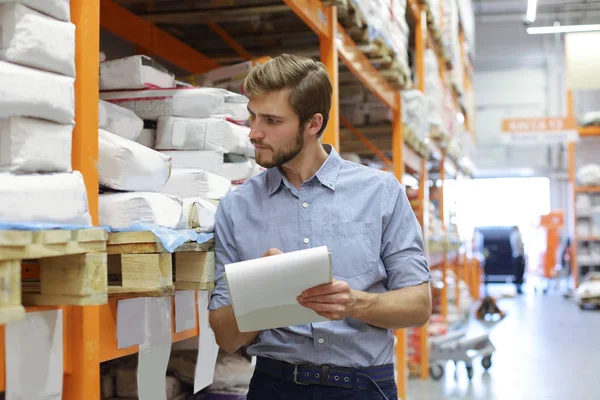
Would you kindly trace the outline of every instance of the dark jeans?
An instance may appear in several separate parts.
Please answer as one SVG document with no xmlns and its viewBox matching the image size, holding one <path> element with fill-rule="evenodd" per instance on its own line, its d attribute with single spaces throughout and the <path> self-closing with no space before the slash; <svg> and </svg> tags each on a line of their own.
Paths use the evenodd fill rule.
<svg viewBox="0 0 600 400">
<path fill-rule="evenodd" d="M 356 390 L 334 387 L 315 385 L 306 386 L 297 384 L 292 381 L 283 380 L 282 378 L 277 378 L 256 370 L 250 383 L 249 392 L 247 396 L 247 400 L 342 400 L 385 400 L 374 384 L 371 390 Z M 397 388 L 394 380 L 379 382 L 377 383 L 388 400 L 397 400 Z"/>
<path fill-rule="evenodd" d="M 518 287 L 519 286 L 523 283 L 524 274 L 525 270 L 525 260 L 524 256 L 519 256 L 515 258 L 513 258 L 515 265 L 515 283 Z"/>
</svg>

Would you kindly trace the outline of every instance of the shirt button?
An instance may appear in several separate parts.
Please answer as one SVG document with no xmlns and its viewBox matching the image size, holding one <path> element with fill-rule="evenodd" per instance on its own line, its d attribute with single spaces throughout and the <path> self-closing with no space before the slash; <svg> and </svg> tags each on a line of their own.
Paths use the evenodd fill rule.
<svg viewBox="0 0 600 400">
<path fill-rule="evenodd" d="M 303 208 L 307 208 L 308 207 L 308 203 L 305 202 L 302 204 Z"/>
<path fill-rule="evenodd" d="M 319 344 L 323 344 L 325 342 L 324 338 L 319 338 L 318 341 Z"/>
<path fill-rule="evenodd" d="M 304 243 L 307 244 L 310 242 L 309 238 L 304 238 Z"/>
</svg>

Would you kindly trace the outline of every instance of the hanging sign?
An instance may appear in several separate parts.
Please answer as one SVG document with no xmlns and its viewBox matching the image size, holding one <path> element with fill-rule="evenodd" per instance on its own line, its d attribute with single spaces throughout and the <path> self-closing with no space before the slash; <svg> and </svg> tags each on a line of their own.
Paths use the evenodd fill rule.
<svg viewBox="0 0 600 400">
<path fill-rule="evenodd" d="M 513 144 L 533 145 L 538 144 L 551 144 L 572 142 L 578 140 L 577 122 L 575 118 L 569 117 L 565 118 L 559 117 L 542 117 L 540 118 L 528 118 L 506 119 L 502 120 L 502 136 L 503 142 Z"/>
</svg>

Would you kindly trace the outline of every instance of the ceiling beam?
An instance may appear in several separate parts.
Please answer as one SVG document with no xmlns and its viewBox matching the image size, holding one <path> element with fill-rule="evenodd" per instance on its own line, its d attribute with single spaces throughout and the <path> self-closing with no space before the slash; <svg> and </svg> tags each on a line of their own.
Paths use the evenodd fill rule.
<svg viewBox="0 0 600 400">
<path fill-rule="evenodd" d="M 292 12 L 286 4 L 272 5 L 247 7 L 221 8 L 212 10 L 167 12 L 159 13 L 148 13 L 140 15 L 145 19 L 156 23 L 175 24 L 202 24 L 207 20 L 218 22 L 247 20 L 254 19 L 254 17 L 265 14 Z"/>
</svg>

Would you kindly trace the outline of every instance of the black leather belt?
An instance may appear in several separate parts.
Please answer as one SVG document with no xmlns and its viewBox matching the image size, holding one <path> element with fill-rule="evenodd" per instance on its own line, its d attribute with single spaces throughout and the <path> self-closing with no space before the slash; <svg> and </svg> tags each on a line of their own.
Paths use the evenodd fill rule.
<svg viewBox="0 0 600 400">
<path fill-rule="evenodd" d="M 394 364 L 389 364 L 365 368 L 346 368 L 323 365 L 319 366 L 306 363 L 293 364 L 258 356 L 255 370 L 281 379 L 292 381 L 300 385 L 316 385 L 331 386 L 351 389 L 370 390 L 374 389 L 374 383 L 392 380 L 394 380 Z"/>
</svg>

